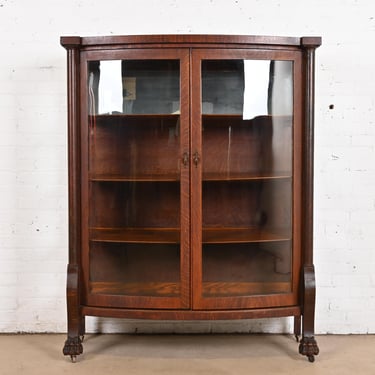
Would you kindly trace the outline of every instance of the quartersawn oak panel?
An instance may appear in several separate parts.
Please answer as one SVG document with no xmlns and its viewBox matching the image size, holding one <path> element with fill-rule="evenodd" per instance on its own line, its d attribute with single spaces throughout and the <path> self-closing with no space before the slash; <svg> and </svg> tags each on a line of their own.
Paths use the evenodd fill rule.
<svg viewBox="0 0 375 375">
<path fill-rule="evenodd" d="M 180 282 L 180 249 L 178 244 L 142 244 L 110 243 L 92 242 L 90 248 L 90 284 L 98 282 L 100 283 L 107 282 L 121 285 L 121 283 L 134 285 L 148 283 L 154 284 L 161 283 L 173 283 Z"/>
<path fill-rule="evenodd" d="M 136 295 L 146 296 L 178 297 L 180 290 L 180 283 L 160 283 L 156 282 L 152 283 L 138 283 L 106 282 L 90 282 L 90 291 L 94 294 L 119 295 L 138 296 Z M 222 297 L 229 296 L 243 296 L 258 295 L 274 293 L 285 293 L 290 292 L 290 283 L 283 282 L 275 283 L 257 283 L 219 282 L 213 283 L 203 282 L 203 292 L 205 297 L 213 297 L 218 296 Z"/>
<path fill-rule="evenodd" d="M 100 115 L 98 116 L 90 116 L 91 125 L 90 134 L 90 173 L 93 177 L 98 176 L 115 176 L 135 179 L 140 176 L 153 176 L 156 181 L 159 176 L 171 176 L 175 179 L 179 179 L 180 157 L 180 119 L 178 115 Z"/>
<path fill-rule="evenodd" d="M 180 232 L 178 228 L 90 228 L 90 240 L 94 242 L 133 243 L 151 243 L 178 244 L 180 240 Z M 252 243 L 271 242 L 286 241 L 291 240 L 291 235 L 287 230 L 278 228 L 267 230 L 262 230 L 258 228 L 228 228 L 223 227 L 219 228 L 203 228 L 202 235 L 203 243 L 233 243 Z"/>
<path fill-rule="evenodd" d="M 219 297 L 246 296 L 259 295 L 263 295 L 279 293 L 289 293 L 291 289 L 291 282 L 215 282 L 203 282 L 203 294 L 205 298 Z"/>
<path fill-rule="evenodd" d="M 92 202 L 90 214 L 90 227 L 97 227 L 118 228 L 129 227 L 135 227 L 178 228 L 180 223 L 180 184 L 177 182 L 170 182 L 150 181 L 146 182 L 138 181 L 126 181 L 122 182 L 102 181 L 91 182 L 91 196 Z"/>
<path fill-rule="evenodd" d="M 180 288 L 180 283 L 172 282 L 167 283 L 155 282 L 141 283 L 143 282 L 132 283 L 116 282 L 112 282 L 105 281 L 101 282 L 90 282 L 90 289 L 91 293 L 95 294 L 118 295 L 136 296 L 171 297 L 178 297 L 181 291 Z"/>
</svg>

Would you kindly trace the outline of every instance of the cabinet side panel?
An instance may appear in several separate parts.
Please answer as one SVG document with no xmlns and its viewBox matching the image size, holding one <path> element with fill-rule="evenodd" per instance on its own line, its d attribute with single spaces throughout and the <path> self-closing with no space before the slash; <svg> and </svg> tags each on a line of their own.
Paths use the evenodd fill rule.
<svg viewBox="0 0 375 375">
<path fill-rule="evenodd" d="M 80 185 L 80 142 L 79 119 L 80 118 L 79 107 L 80 92 L 79 87 L 79 50 L 75 48 L 68 49 L 68 138 L 68 158 L 69 180 L 69 263 L 73 264 L 77 264 L 79 259 L 80 235 L 80 193 L 79 189 Z"/>
<path fill-rule="evenodd" d="M 80 79 L 79 68 L 80 53 L 77 45 L 72 45 L 67 47 L 68 85 L 68 158 L 69 180 L 69 260 L 67 278 L 67 314 L 68 338 L 65 343 L 63 351 L 64 354 L 74 356 L 82 353 L 81 337 L 85 332 L 85 323 L 80 306 L 80 299 L 81 295 L 80 290 L 81 282 L 80 251 L 81 240 L 80 215 L 81 211 L 80 188 L 80 170 L 80 135 L 79 120 L 80 96 L 79 83 Z"/>
</svg>

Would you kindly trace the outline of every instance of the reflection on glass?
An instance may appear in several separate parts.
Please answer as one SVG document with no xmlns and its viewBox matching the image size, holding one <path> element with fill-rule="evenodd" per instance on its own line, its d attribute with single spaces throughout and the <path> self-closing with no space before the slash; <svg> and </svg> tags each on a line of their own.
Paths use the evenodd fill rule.
<svg viewBox="0 0 375 375">
<path fill-rule="evenodd" d="M 89 114 L 114 114 L 118 113 L 133 114 L 162 114 L 179 113 L 180 105 L 180 84 L 179 61 L 175 60 L 108 60 L 104 61 L 93 61 L 89 62 L 88 82 L 89 96 Z"/>
<path fill-rule="evenodd" d="M 266 115 L 292 115 L 293 105 L 293 61 L 265 60 L 206 60 L 202 62 L 202 114 L 208 114 L 212 113 L 221 114 L 242 114 L 244 119 L 251 119 L 257 116 Z"/>
<path fill-rule="evenodd" d="M 111 61 L 100 61 L 100 77 L 98 87 L 98 114 L 121 112 L 122 111 L 123 99 L 122 94 L 123 90 L 121 82 L 122 78 L 121 69 L 121 61 L 117 60 Z M 90 75 L 91 75 L 90 79 L 93 79 L 93 74 L 91 71 Z"/>
<path fill-rule="evenodd" d="M 96 294 L 162 297 L 181 297 L 180 268 L 180 168 L 179 164 L 180 146 L 180 71 L 179 60 L 109 60 L 105 61 L 91 61 L 88 65 L 88 87 L 89 165 L 89 232 L 90 290 Z"/>
<path fill-rule="evenodd" d="M 245 86 L 244 93 L 243 119 L 250 119 L 262 115 L 268 115 L 268 101 L 269 103 L 268 95 L 270 83 L 270 68 L 271 62 L 267 60 L 244 60 L 244 84 Z"/>
<path fill-rule="evenodd" d="M 202 64 L 202 112 L 205 114 L 224 114 L 228 113 L 235 114 L 241 114 L 243 109 L 244 74 L 244 65 L 242 60 L 204 60 Z"/>
<path fill-rule="evenodd" d="M 207 297 L 222 296 L 247 296 L 290 292 L 292 279 L 292 182 L 293 66 L 293 61 L 257 60 L 207 60 L 202 62 L 202 225 L 202 263 L 203 296 Z"/>
</svg>

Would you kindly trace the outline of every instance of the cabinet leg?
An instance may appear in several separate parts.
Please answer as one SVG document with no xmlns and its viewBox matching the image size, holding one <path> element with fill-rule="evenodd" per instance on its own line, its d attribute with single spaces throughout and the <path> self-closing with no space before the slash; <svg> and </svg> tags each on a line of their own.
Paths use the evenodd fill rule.
<svg viewBox="0 0 375 375">
<path fill-rule="evenodd" d="M 301 334 L 301 317 L 299 314 L 298 316 L 294 316 L 294 333 L 296 341 L 299 342 L 299 338 Z"/>
<path fill-rule="evenodd" d="M 84 341 L 85 333 L 85 318 L 86 317 L 82 316 L 80 318 L 79 331 L 79 335 L 82 343 Z"/>
<path fill-rule="evenodd" d="M 65 355 L 69 355 L 71 358 L 72 362 L 76 362 L 76 356 L 82 354 L 83 350 L 82 342 L 81 341 L 80 337 L 76 336 L 78 337 L 68 337 L 65 343 L 63 350 L 63 354 Z"/>
<path fill-rule="evenodd" d="M 315 361 L 315 357 L 314 356 L 319 354 L 319 349 L 316 341 L 314 337 L 313 336 L 309 337 L 302 337 L 299 347 L 299 353 L 308 357 L 309 362 L 313 362 Z"/>
<path fill-rule="evenodd" d="M 76 362 L 76 356 L 83 353 L 83 348 L 82 343 L 85 332 L 85 318 L 82 314 L 80 308 L 78 281 L 79 280 L 78 273 L 78 266 L 73 264 L 68 264 L 67 291 L 67 306 L 68 328 L 68 336 L 63 348 L 63 354 L 71 357 L 72 362 Z"/>
<path fill-rule="evenodd" d="M 305 266 L 303 273 L 303 303 L 302 326 L 302 338 L 300 342 L 299 349 L 299 353 L 308 357 L 309 362 L 314 362 L 315 356 L 319 354 L 319 349 L 316 341 L 314 336 L 315 308 L 315 277 L 314 266 Z"/>
</svg>

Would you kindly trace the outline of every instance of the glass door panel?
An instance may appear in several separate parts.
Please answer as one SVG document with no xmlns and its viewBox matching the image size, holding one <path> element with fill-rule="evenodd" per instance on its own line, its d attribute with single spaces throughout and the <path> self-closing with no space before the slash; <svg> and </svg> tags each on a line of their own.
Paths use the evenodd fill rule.
<svg viewBox="0 0 375 375">
<path fill-rule="evenodd" d="M 200 297 L 195 298 L 196 306 L 219 308 L 234 306 L 232 298 L 237 298 L 239 306 L 255 307 L 252 300 L 261 307 L 271 303 L 263 297 L 292 293 L 293 286 L 293 174 L 294 62 L 289 60 L 238 58 L 222 59 L 203 58 L 194 60 L 197 67 L 195 75 L 200 77 L 201 93 L 200 103 L 201 145 L 201 208 L 202 212 L 201 233 Z"/>
<path fill-rule="evenodd" d="M 188 285 L 183 274 L 189 270 L 187 257 L 183 255 L 186 251 L 187 235 L 181 233 L 182 218 L 189 201 L 180 197 L 188 187 L 185 181 L 188 177 L 188 168 L 181 168 L 181 150 L 188 147 L 188 137 L 181 135 L 180 126 L 188 123 L 187 110 L 181 115 L 182 96 L 186 102 L 188 93 L 181 90 L 181 82 L 188 79 L 186 71 L 181 72 L 181 57 L 173 59 L 145 59 L 91 60 L 87 64 L 88 120 L 88 186 L 89 190 L 88 245 L 87 261 L 89 265 L 88 288 L 92 304 L 100 303 L 101 298 L 110 298 L 121 306 L 133 306 L 142 305 L 142 298 L 149 298 L 154 307 L 161 305 L 158 300 L 163 299 L 164 308 L 189 306 L 187 289 Z"/>
</svg>

